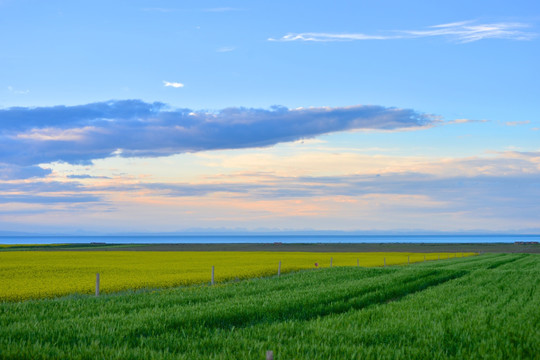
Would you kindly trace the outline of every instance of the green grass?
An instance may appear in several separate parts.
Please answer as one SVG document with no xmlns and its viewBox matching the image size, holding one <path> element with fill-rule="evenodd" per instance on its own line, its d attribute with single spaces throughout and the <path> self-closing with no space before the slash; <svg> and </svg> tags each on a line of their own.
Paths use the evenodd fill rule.
<svg viewBox="0 0 540 360">
<path fill-rule="evenodd" d="M 528 254 L 493 254 L 385 268 L 333 268 L 299 272 L 276 278 L 256 279 L 214 286 L 198 286 L 167 290 L 132 292 L 95 297 L 80 295 L 51 300 L 0 303 L 0 358 L 41 359 L 49 358 L 166 359 L 264 359 L 266 350 L 273 350 L 277 359 L 540 359 L 540 256 Z"/>
</svg>

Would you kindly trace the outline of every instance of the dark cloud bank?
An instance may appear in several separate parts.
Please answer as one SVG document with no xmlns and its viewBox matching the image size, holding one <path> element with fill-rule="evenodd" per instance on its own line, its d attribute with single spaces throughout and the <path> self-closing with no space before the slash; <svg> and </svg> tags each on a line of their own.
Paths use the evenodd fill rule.
<svg viewBox="0 0 540 360">
<path fill-rule="evenodd" d="M 433 121 L 430 116 L 407 109 L 388 108 L 379 106 L 354 106 L 348 107 L 292 109 L 276 106 L 269 109 L 237 108 L 228 108 L 215 112 L 194 111 L 190 109 L 169 109 L 164 103 L 147 103 L 137 100 L 103 102 L 77 106 L 63 106 L 28 108 L 17 107 L 0 110 L 0 164 L 6 172 L 9 165 L 13 174 L 20 177 L 43 174 L 34 165 L 56 161 L 82 163 L 116 154 L 122 156 L 164 156 L 177 153 L 224 149 L 233 149 L 268 146 L 283 142 L 299 140 L 333 132 L 360 129 L 377 129 L 384 130 L 403 129 L 429 125 Z"/>
</svg>

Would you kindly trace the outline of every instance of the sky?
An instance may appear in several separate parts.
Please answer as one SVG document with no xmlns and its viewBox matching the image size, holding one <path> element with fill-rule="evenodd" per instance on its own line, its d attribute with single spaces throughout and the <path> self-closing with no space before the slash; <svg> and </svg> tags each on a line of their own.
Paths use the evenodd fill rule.
<svg viewBox="0 0 540 360">
<path fill-rule="evenodd" d="M 272 231 L 328 230 L 332 231 L 540 233 L 540 4 L 537 0 L 491 1 L 167 1 L 163 0 L 73 1 L 0 0 L 0 232 L 104 234 L 132 232 L 151 233 L 217 230 Z"/>
</svg>

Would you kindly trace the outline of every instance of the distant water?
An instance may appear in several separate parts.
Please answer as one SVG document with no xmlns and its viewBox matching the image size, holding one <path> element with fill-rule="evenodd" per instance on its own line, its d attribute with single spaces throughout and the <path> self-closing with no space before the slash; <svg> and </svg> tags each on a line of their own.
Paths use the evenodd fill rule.
<svg viewBox="0 0 540 360">
<path fill-rule="evenodd" d="M 182 243 L 186 244 L 203 243 L 215 244 L 232 243 L 272 243 L 276 242 L 289 243 L 512 243 L 518 241 L 540 241 L 540 235 L 190 235 L 182 236 L 177 236 L 0 236 L 0 244 L 47 244 L 70 243 L 89 243 L 93 242 L 121 244 L 162 243 Z"/>
</svg>

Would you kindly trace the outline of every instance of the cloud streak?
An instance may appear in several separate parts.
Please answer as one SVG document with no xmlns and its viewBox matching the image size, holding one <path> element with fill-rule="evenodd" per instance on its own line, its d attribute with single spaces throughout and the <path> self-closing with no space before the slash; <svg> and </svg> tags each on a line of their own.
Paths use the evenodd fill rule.
<svg viewBox="0 0 540 360">
<path fill-rule="evenodd" d="M 98 202 L 102 200 L 102 199 L 96 196 L 86 195 L 53 196 L 47 196 L 31 195 L 21 194 L 19 195 L 4 195 L 0 196 L 0 203 L 4 204 L 9 203 L 17 203 L 40 204 L 46 204 L 69 203 L 79 203 Z"/>
<path fill-rule="evenodd" d="M 147 103 L 137 100 L 113 101 L 68 107 L 64 106 L 33 108 L 11 108 L 0 110 L 0 163 L 16 166 L 29 166 L 57 161 L 72 163 L 87 163 L 92 160 L 113 156 L 134 157 L 146 157 L 167 156 L 172 154 L 222 149 L 233 149 L 270 146 L 279 143 L 299 140 L 333 132 L 361 129 L 393 130 L 430 126 L 434 121 L 433 117 L 408 109 L 400 109 L 369 105 L 362 106 L 291 109 L 275 106 L 270 109 L 228 108 L 216 112 L 196 111 L 189 109 L 170 109 L 163 103 Z"/>
<path fill-rule="evenodd" d="M 215 51 L 218 52 L 223 53 L 227 52 L 231 52 L 235 50 L 237 48 L 233 47 L 223 47 L 219 48 Z"/>
<path fill-rule="evenodd" d="M 523 121 L 509 121 L 504 124 L 507 126 L 514 126 L 525 125 L 530 124 L 530 120 L 527 120 Z"/>
<path fill-rule="evenodd" d="M 229 7 L 217 7 L 213 8 L 206 8 L 201 11 L 207 12 L 211 12 L 218 13 L 236 11 L 240 11 L 244 9 Z"/>
<path fill-rule="evenodd" d="M 19 166 L 11 164 L 4 164 L 0 163 L 0 180 L 11 180 L 26 179 L 43 177 L 49 175 L 52 171 L 49 169 L 44 169 L 38 166 Z"/>
<path fill-rule="evenodd" d="M 342 33 L 307 32 L 303 33 L 290 33 L 279 38 L 269 38 L 268 41 L 300 41 L 323 42 L 355 41 L 366 40 L 385 40 L 444 37 L 459 43 L 467 43 L 487 39 L 530 40 L 536 37 L 536 33 L 524 31 L 523 29 L 529 27 L 528 24 L 513 22 L 485 23 L 479 24 L 469 21 L 464 21 L 445 24 L 435 25 L 422 30 L 394 30 L 387 34 Z"/>
<path fill-rule="evenodd" d="M 444 125 L 457 124 L 476 123 L 485 123 L 490 121 L 485 119 L 480 120 L 468 119 L 463 118 L 461 119 L 455 119 L 450 121 L 444 122 Z"/>
<path fill-rule="evenodd" d="M 356 175 L 328 177 L 304 177 L 300 178 L 280 177 L 268 177 L 266 182 L 252 183 L 204 184 L 145 184 L 131 185 L 135 188 L 156 191 L 155 195 L 170 197 L 195 197 L 208 196 L 214 194 L 231 199 L 244 199 L 248 197 L 254 200 L 318 198 L 327 197 L 357 197 L 382 194 L 391 195 L 422 195 L 445 203 L 464 203 L 482 202 L 501 203 L 513 201 L 517 203 L 537 203 L 531 198 L 531 194 L 540 195 L 540 191 L 535 184 L 538 178 L 534 175 L 506 176 L 490 176 L 441 178 L 417 173 L 389 174 L 382 176 L 360 176 Z M 524 188 L 528 193 L 522 192 Z"/>
<path fill-rule="evenodd" d="M 381 173 L 362 172 L 320 176 L 290 172 L 280 175 L 268 170 L 268 165 L 253 169 L 250 164 L 245 165 L 247 172 L 226 173 L 193 181 L 179 181 L 174 177 L 158 181 L 130 176 L 92 181 L 93 176 L 69 176 L 61 181 L 40 180 L 0 182 L 0 206 L 6 203 L 2 218 L 12 222 L 35 222 L 37 213 L 47 214 L 42 223 L 66 226 L 64 212 L 69 211 L 68 221 L 87 219 L 89 216 L 133 230 L 134 224 L 154 227 L 163 231 L 163 225 L 171 220 L 171 230 L 192 226 L 222 226 L 242 226 L 249 222 L 275 227 L 287 226 L 298 227 L 299 222 L 322 229 L 340 221 L 345 228 L 358 229 L 367 224 L 396 229 L 414 228 L 459 230 L 485 228 L 502 230 L 537 226 L 540 212 L 538 179 L 540 158 L 540 152 L 499 152 L 490 160 L 479 158 L 464 158 L 441 162 L 437 160 L 418 166 L 406 166 L 402 168 L 385 167 Z M 183 223 L 179 225 L 178 216 L 181 212 Z M 147 214 L 158 214 L 150 220 Z M 351 171 L 364 168 L 351 166 Z"/>
<path fill-rule="evenodd" d="M 20 90 L 16 89 L 11 86 L 8 86 L 7 88 L 9 92 L 14 94 L 21 95 L 25 95 L 31 92 L 29 91 L 31 90 Z"/>
<path fill-rule="evenodd" d="M 167 87 L 180 88 L 184 87 L 184 84 L 177 82 L 173 82 L 163 81 L 164 86 Z"/>
</svg>

